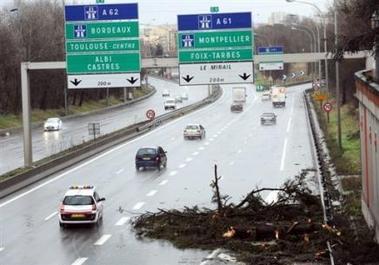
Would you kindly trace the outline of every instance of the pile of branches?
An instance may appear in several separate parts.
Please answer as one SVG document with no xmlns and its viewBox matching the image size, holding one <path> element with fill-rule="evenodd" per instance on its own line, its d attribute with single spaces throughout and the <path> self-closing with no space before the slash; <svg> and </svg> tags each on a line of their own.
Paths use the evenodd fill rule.
<svg viewBox="0 0 379 265">
<path fill-rule="evenodd" d="M 344 262 L 350 250 L 354 245 L 348 237 L 350 233 L 334 226 L 323 223 L 323 215 L 320 198 L 312 193 L 306 182 L 307 171 L 302 172 L 292 180 L 287 181 L 279 188 L 257 188 L 253 190 L 238 204 L 228 203 L 230 197 L 221 195 L 218 183 L 217 169 L 215 165 L 215 177 L 211 184 L 213 191 L 212 201 L 217 205 L 217 209 L 200 208 L 196 206 L 179 210 L 174 209 L 170 210 L 160 209 L 155 213 L 148 212 L 136 218 L 133 222 L 133 226 L 138 236 L 168 240 L 179 248 L 191 248 L 212 249 L 221 248 L 234 251 L 240 260 L 250 264 L 286 264 L 293 262 L 325 261 L 329 259 L 329 253 L 327 249 L 327 242 L 342 255 Z M 278 197 L 275 202 L 267 203 L 262 199 L 261 194 L 266 191 L 278 191 Z"/>
</svg>

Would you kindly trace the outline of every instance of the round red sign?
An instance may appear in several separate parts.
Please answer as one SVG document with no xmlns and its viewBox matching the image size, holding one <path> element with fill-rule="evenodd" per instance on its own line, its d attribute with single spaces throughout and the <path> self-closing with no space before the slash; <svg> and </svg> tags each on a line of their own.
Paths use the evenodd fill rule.
<svg viewBox="0 0 379 265">
<path fill-rule="evenodd" d="M 323 109 L 325 112 L 329 112 L 332 111 L 332 107 L 333 108 L 331 103 L 326 103 L 324 104 L 323 105 Z"/>
<path fill-rule="evenodd" d="M 155 116 L 155 111 L 151 109 L 149 109 L 146 113 L 146 117 L 150 120 L 154 120 Z"/>
</svg>

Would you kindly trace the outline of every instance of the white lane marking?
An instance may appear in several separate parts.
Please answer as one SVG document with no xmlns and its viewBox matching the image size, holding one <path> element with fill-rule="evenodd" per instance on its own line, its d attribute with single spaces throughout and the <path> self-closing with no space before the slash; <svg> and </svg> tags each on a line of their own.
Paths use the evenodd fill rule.
<svg viewBox="0 0 379 265">
<path fill-rule="evenodd" d="M 232 161 L 228 164 L 231 166 L 233 166 L 235 163 L 235 161 Z"/>
<path fill-rule="evenodd" d="M 206 149 L 202 146 L 201 146 L 197 149 L 199 150 L 203 150 Z"/>
<path fill-rule="evenodd" d="M 267 204 L 270 204 L 276 202 L 278 199 L 278 195 L 279 191 L 271 191 L 265 199 L 264 199 Z"/>
<path fill-rule="evenodd" d="M 196 151 L 191 154 L 194 156 L 196 156 L 200 153 Z"/>
<path fill-rule="evenodd" d="M 114 173 L 118 174 L 117 175 L 121 174 L 124 170 L 124 168 L 122 168 L 120 169 Z"/>
<path fill-rule="evenodd" d="M 219 136 L 221 134 L 223 130 L 219 130 L 221 131 L 218 131 Z"/>
<path fill-rule="evenodd" d="M 1 208 L 35 191 L 40 189 L 45 186 L 60 179 L 65 176 L 98 160 L 107 155 L 125 147 L 126 146 L 145 138 L 156 132 L 164 129 L 182 120 L 196 115 L 210 110 L 215 108 L 220 104 L 211 104 L 206 107 L 202 108 L 187 115 L 183 115 L 183 116 L 174 120 L 173 121 L 163 125 L 156 129 L 142 135 L 136 138 L 125 143 L 115 147 L 79 165 L 70 169 L 63 173 L 58 175 L 57 176 L 46 181 L 37 186 L 14 197 L 0 204 L 0 208 Z M 221 97 L 214 103 L 222 103 L 225 98 L 226 93 L 223 93 Z"/>
<path fill-rule="evenodd" d="M 167 184 L 168 180 L 166 179 L 164 180 L 163 180 L 157 185 L 162 186 L 166 184 Z"/>
<path fill-rule="evenodd" d="M 283 171 L 284 169 L 285 160 L 286 156 L 286 152 L 288 140 L 289 139 L 285 138 L 285 142 L 284 143 L 282 156 L 281 158 L 280 171 Z"/>
<path fill-rule="evenodd" d="M 121 218 L 116 222 L 115 226 L 121 226 L 123 225 L 130 220 L 130 217 L 123 217 Z"/>
<path fill-rule="evenodd" d="M 151 197 L 155 195 L 158 191 L 156 190 L 151 190 L 150 192 L 146 194 L 146 196 Z"/>
<path fill-rule="evenodd" d="M 172 137 L 171 140 L 174 141 L 175 141 L 175 137 Z"/>
<path fill-rule="evenodd" d="M 187 165 L 183 163 L 184 164 L 181 164 L 177 167 L 179 168 L 183 168 Z"/>
<path fill-rule="evenodd" d="M 208 146 L 210 143 L 208 142 L 207 141 L 204 145 Z"/>
<path fill-rule="evenodd" d="M 169 175 L 170 176 L 175 176 L 178 172 L 174 170 L 170 172 Z"/>
<path fill-rule="evenodd" d="M 212 136 L 214 137 L 212 138 L 217 138 L 219 136 L 216 134 Z"/>
<path fill-rule="evenodd" d="M 122 171 L 123 173 L 125 169 L 121 168 L 120 169 L 116 171 L 116 175 L 118 175 L 122 173 Z"/>
<path fill-rule="evenodd" d="M 45 218 L 44 220 L 47 221 L 53 217 L 59 212 L 56 211 L 54 212 Z"/>
<path fill-rule="evenodd" d="M 292 119 L 292 117 L 290 117 L 288 123 L 287 128 L 286 132 L 287 130 L 287 133 L 289 133 L 291 125 Z"/>
<path fill-rule="evenodd" d="M 210 138 L 209 141 L 214 141 L 214 139 L 212 138 Z"/>
<path fill-rule="evenodd" d="M 193 160 L 193 158 L 189 157 L 184 160 L 187 162 L 189 162 Z"/>
<path fill-rule="evenodd" d="M 243 151 L 240 149 L 238 149 L 237 153 L 241 153 Z"/>
<path fill-rule="evenodd" d="M 0 252 L 4 250 L 4 247 L 0 247 Z"/>
<path fill-rule="evenodd" d="M 85 257 L 80 258 L 76 259 L 74 263 L 71 264 L 73 265 L 81 265 L 89 258 Z"/>
<path fill-rule="evenodd" d="M 113 235 L 109 234 L 105 234 L 103 235 L 102 235 L 100 239 L 99 239 L 93 244 L 96 245 L 100 246 L 103 245 L 108 239 L 109 241 L 109 238 Z"/>
<path fill-rule="evenodd" d="M 138 210 L 142 208 L 145 204 L 145 202 L 139 202 L 135 204 L 133 208 L 133 210 Z"/>
</svg>

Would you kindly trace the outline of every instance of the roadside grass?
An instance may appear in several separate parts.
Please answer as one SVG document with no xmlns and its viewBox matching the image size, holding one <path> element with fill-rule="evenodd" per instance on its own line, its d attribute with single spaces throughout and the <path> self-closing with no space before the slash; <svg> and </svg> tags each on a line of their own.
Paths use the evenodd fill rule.
<svg viewBox="0 0 379 265">
<path fill-rule="evenodd" d="M 330 113 L 330 121 L 328 124 L 326 114 L 322 109 L 318 102 L 314 102 L 314 103 L 320 124 L 324 132 L 330 154 L 336 167 L 337 173 L 340 175 L 357 175 L 361 173 L 360 150 L 359 118 L 358 113 L 358 109 L 354 107 L 351 103 L 343 105 L 341 108 L 341 120 L 342 142 L 342 150 L 338 149 L 337 134 L 337 113 L 335 107 Z"/>
<path fill-rule="evenodd" d="M 343 210 L 347 215 L 362 218 L 361 205 L 361 183 L 360 138 L 359 119 L 358 110 L 352 103 L 346 104 L 341 107 L 341 114 L 342 150 L 338 149 L 337 134 L 337 112 L 335 108 L 330 112 L 330 120 L 328 124 L 326 114 L 321 108 L 320 104 L 314 100 L 313 101 L 320 124 L 324 133 L 328 148 L 333 162 L 336 168 L 337 174 L 340 176 L 346 176 L 341 179 L 341 183 L 343 191 Z"/>
<path fill-rule="evenodd" d="M 77 106 L 69 105 L 69 115 L 84 113 L 97 110 L 102 109 L 106 107 L 115 105 L 123 103 L 122 99 L 111 96 L 109 99 L 109 105 L 107 105 L 107 100 L 103 99 L 98 101 L 92 100 L 87 100 L 83 102 L 82 106 Z M 33 109 L 32 112 L 32 122 L 41 122 L 45 120 L 50 117 L 58 117 L 65 116 L 65 112 L 64 108 L 59 108 L 57 109 L 49 109 L 45 110 Z M 0 129 L 3 129 L 17 127 L 22 127 L 22 115 L 20 114 L 17 115 L 13 114 L 0 114 Z M 147 88 L 143 87 L 145 88 L 135 90 L 134 97 L 138 98 L 147 94 L 152 90 Z"/>
</svg>

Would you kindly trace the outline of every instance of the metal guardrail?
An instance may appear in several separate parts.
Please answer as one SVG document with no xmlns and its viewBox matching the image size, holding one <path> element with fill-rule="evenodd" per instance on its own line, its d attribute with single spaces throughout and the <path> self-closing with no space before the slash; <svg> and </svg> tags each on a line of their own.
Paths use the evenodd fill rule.
<svg viewBox="0 0 379 265">
<path fill-rule="evenodd" d="M 329 191 L 329 186 L 327 179 L 331 177 L 334 171 L 330 167 L 329 163 L 330 159 L 329 153 L 326 146 L 325 141 L 323 141 L 323 133 L 317 120 L 316 114 L 312 105 L 309 99 L 309 93 L 314 89 L 309 89 L 304 92 L 304 97 L 310 125 L 314 146 L 315 144 L 315 152 L 317 156 L 318 168 L 318 176 L 320 192 L 320 197 L 323 210 L 324 218 L 324 223 L 329 224 L 333 221 L 333 209 L 331 197 Z M 333 252 L 329 241 L 327 241 L 327 247 L 329 254 L 330 260 L 330 264 L 333 265 L 335 264 L 334 259 Z"/>
<path fill-rule="evenodd" d="M 38 181 L 88 158 L 103 151 L 137 137 L 152 129 L 156 128 L 157 122 L 161 124 L 170 120 L 174 119 L 215 101 L 222 95 L 222 89 L 217 85 L 210 96 L 201 101 L 157 117 L 155 121 L 143 121 L 120 130 L 101 136 L 95 140 L 90 141 L 74 147 L 52 156 L 49 160 L 45 159 L 35 162 L 32 168 L 30 168 L 23 172 L 14 175 L 0 182 L 0 198 L 4 197 L 12 193 Z"/>
</svg>

